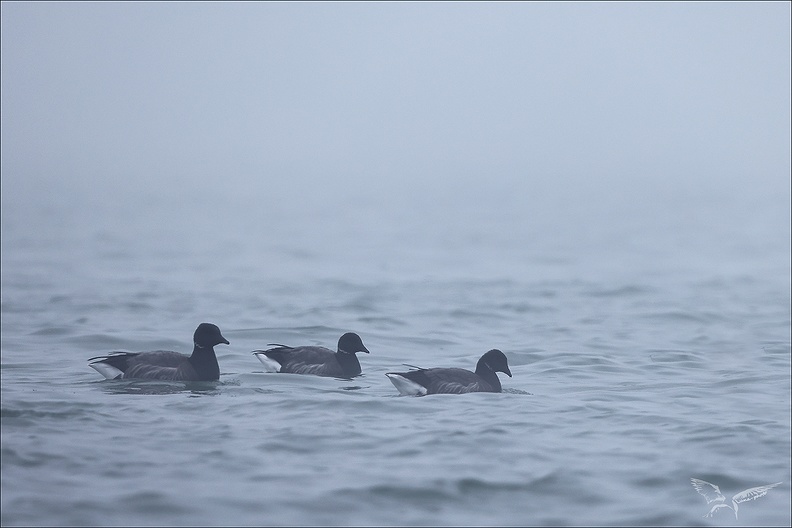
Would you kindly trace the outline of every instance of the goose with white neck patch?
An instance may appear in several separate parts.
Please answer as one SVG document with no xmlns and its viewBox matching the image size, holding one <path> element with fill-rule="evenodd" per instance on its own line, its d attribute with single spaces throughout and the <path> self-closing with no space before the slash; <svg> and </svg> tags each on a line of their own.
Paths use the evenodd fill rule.
<svg viewBox="0 0 792 528">
<path fill-rule="evenodd" d="M 362 371 L 360 364 L 356 356 L 357 352 L 369 353 L 368 349 L 364 346 L 361 337 L 355 333 L 350 332 L 343 335 L 339 338 L 336 352 L 321 346 L 308 346 L 290 347 L 285 345 L 269 344 L 275 348 L 264 350 L 256 350 L 252 352 L 264 365 L 268 372 L 290 373 L 342 378 L 350 378 L 360 375 Z"/>
<path fill-rule="evenodd" d="M 459 368 L 440 368 L 418 369 L 405 372 L 391 372 L 386 375 L 402 395 L 422 396 L 429 394 L 458 394 L 474 392 L 502 392 L 502 387 L 496 372 L 502 372 L 512 377 L 506 356 L 499 349 L 492 349 L 484 354 L 478 361 L 475 372 Z"/>
<path fill-rule="evenodd" d="M 213 346 L 220 344 L 229 344 L 228 340 L 224 338 L 216 325 L 209 323 L 200 323 L 193 335 L 194 345 L 192 356 L 170 351 L 130 352 L 114 352 L 108 355 L 89 358 L 89 365 L 108 379 L 148 379 L 182 381 L 215 381 L 219 379 L 219 367 Z"/>
</svg>

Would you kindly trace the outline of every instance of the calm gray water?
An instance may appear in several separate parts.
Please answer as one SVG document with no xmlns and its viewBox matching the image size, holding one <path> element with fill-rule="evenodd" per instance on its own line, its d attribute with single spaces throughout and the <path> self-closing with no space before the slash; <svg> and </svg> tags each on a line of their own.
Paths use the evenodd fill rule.
<svg viewBox="0 0 792 528">
<path fill-rule="evenodd" d="M 257 208 L 243 197 L 221 197 L 211 208 L 175 215 L 168 199 L 72 205 L 68 198 L 43 205 L 5 207 L 2 237 L 2 525 L 790 525 L 790 262 L 788 197 L 762 195 L 684 200 L 648 198 L 563 209 L 563 223 L 529 199 L 504 192 L 470 198 L 432 193 L 432 200 L 384 198 L 341 209 L 334 198 L 298 207 L 285 201 Z M 104 380 L 86 364 L 89 357 L 113 350 L 191 349 L 191 332 L 203 320 L 218 324 L 232 344 L 216 346 L 221 370 L 220 382 L 189 384 Z M 504 394 L 401 397 L 384 374 L 408 364 L 473 368 L 480 354 L 496 346 L 507 354 L 514 377 L 502 377 Z M 352 381 L 267 373 L 249 352 L 270 343 L 334 345 L 344 331 L 358 331 L 372 354 L 360 356 L 364 375 Z M 738 522 L 727 509 L 706 520 L 708 504 L 690 485 L 691 476 L 713 482 L 728 497 L 748 487 L 783 482 L 763 497 L 740 505 Z"/>
</svg>

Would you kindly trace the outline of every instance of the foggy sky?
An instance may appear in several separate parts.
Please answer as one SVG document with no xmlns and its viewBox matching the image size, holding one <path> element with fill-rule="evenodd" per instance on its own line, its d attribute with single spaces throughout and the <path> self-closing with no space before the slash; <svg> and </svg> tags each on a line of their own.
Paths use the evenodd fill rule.
<svg viewBox="0 0 792 528">
<path fill-rule="evenodd" d="M 757 187 L 788 202 L 790 166 L 790 3 L 234 3 L 2 3 L 2 202 L 4 223 L 21 205 L 67 198 L 79 206 L 106 200 L 177 200 L 189 194 L 205 207 L 234 195 L 265 201 L 292 200 L 351 202 L 413 192 L 430 201 L 448 191 L 541 193 L 543 189 L 606 194 L 638 188 L 742 192 Z"/>
</svg>

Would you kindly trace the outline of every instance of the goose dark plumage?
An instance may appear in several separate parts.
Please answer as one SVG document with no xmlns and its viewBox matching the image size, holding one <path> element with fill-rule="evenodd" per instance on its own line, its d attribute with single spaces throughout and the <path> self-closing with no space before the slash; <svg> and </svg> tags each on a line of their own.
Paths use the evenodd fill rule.
<svg viewBox="0 0 792 528">
<path fill-rule="evenodd" d="M 429 394 L 457 394 L 473 392 L 502 392 L 502 387 L 496 372 L 503 372 L 511 377 L 506 356 L 500 350 L 492 349 L 484 354 L 478 361 L 475 373 L 465 369 L 457 368 L 440 368 L 418 369 L 405 372 L 391 372 L 386 375 L 402 395 L 408 395 L 421 396 Z"/>
<path fill-rule="evenodd" d="M 129 352 L 114 352 L 105 356 L 99 356 L 89 359 L 89 365 L 108 379 L 148 379 L 182 381 L 214 381 L 219 379 L 219 367 L 213 347 L 218 344 L 229 344 L 228 340 L 224 338 L 216 325 L 209 323 L 200 323 L 194 334 L 194 348 L 191 356 L 171 351 Z"/>
<path fill-rule="evenodd" d="M 274 348 L 253 351 L 253 353 L 265 366 L 269 372 L 291 373 L 343 378 L 350 378 L 360 375 L 362 371 L 360 364 L 356 356 L 357 352 L 369 353 L 358 334 L 349 332 L 342 335 L 339 339 L 336 353 L 322 346 L 305 346 L 293 347 L 271 344 Z"/>
</svg>

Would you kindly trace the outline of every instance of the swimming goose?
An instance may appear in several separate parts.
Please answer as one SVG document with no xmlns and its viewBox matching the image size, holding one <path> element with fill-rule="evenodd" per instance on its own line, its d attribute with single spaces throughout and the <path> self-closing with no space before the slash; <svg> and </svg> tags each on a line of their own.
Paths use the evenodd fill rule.
<svg viewBox="0 0 792 528">
<path fill-rule="evenodd" d="M 134 352 L 114 352 L 105 356 L 99 356 L 89 359 L 89 365 L 108 379 L 148 379 L 186 381 L 213 381 L 219 379 L 219 367 L 213 347 L 218 344 L 229 344 L 215 324 L 201 323 L 193 334 L 194 346 L 192 355 L 188 356 L 180 353 L 168 351 Z"/>
<path fill-rule="evenodd" d="M 322 346 L 307 346 L 291 347 L 283 345 L 268 344 L 276 348 L 264 350 L 256 350 L 252 352 L 265 366 L 268 372 L 291 373 L 343 378 L 351 378 L 361 374 L 361 367 L 355 352 L 369 353 L 358 334 L 349 332 L 342 335 L 339 339 L 336 353 Z"/>
<path fill-rule="evenodd" d="M 496 372 L 503 372 L 512 377 L 506 357 L 500 350 L 492 349 L 484 354 L 478 361 L 475 373 L 465 369 L 457 368 L 434 368 L 413 370 L 406 372 L 391 372 L 386 375 L 402 395 L 410 395 L 419 396 L 444 393 L 457 394 L 473 392 L 501 392 L 502 388 Z"/>
</svg>

